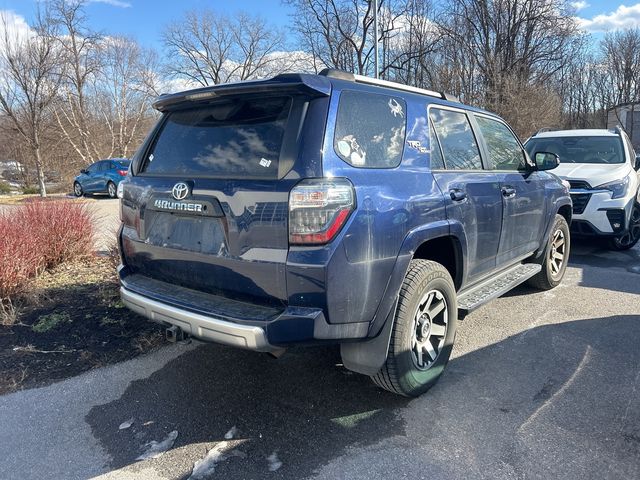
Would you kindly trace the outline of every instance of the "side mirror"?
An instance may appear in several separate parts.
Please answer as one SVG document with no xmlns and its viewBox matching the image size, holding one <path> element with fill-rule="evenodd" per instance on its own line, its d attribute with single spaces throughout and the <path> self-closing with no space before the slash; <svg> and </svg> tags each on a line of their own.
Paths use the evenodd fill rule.
<svg viewBox="0 0 640 480">
<path fill-rule="evenodd" d="M 86 174 L 89 172 L 85 169 L 81 169 L 80 172 L 82 174 Z"/>
<path fill-rule="evenodd" d="M 551 170 L 555 168 L 560 164 L 560 160 L 558 155 L 554 153 L 546 152 L 536 152 L 534 156 L 535 163 L 538 170 L 541 171 Z"/>
</svg>

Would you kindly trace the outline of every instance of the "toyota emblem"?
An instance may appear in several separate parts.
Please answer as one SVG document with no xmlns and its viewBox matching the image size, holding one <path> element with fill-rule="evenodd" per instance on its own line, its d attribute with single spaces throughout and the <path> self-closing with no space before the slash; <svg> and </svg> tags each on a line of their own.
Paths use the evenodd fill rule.
<svg viewBox="0 0 640 480">
<path fill-rule="evenodd" d="M 175 184 L 173 188 L 172 189 L 172 196 L 177 200 L 182 200 L 186 198 L 188 196 L 189 192 L 189 188 L 187 184 L 183 182 L 178 182 L 180 183 Z"/>
</svg>

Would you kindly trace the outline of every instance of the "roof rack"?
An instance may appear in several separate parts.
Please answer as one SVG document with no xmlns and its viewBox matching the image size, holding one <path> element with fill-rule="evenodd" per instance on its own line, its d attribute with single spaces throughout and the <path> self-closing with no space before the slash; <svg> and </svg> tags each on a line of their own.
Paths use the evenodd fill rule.
<svg viewBox="0 0 640 480">
<path fill-rule="evenodd" d="M 332 78 L 340 79 L 364 84 L 381 86 L 385 87 L 434 97 L 443 99 L 454 102 L 459 102 L 459 99 L 453 95 L 420 88 L 406 85 L 399 83 L 360 75 L 336 69 L 327 68 L 318 73 L 320 75 Z"/>
</svg>

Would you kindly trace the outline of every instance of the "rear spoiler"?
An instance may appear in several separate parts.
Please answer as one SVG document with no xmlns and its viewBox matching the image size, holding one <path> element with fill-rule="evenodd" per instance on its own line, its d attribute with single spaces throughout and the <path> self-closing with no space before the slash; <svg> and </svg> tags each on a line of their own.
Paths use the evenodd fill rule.
<svg viewBox="0 0 640 480">
<path fill-rule="evenodd" d="M 255 80 L 211 86 L 170 94 L 161 94 L 153 104 L 153 108 L 161 112 L 178 107 L 184 107 L 191 103 L 210 100 L 219 97 L 249 93 L 271 92 L 275 91 L 305 93 L 315 96 L 329 96 L 331 92 L 331 82 L 325 77 L 308 74 L 280 74 L 270 79 L 264 80 Z"/>
</svg>

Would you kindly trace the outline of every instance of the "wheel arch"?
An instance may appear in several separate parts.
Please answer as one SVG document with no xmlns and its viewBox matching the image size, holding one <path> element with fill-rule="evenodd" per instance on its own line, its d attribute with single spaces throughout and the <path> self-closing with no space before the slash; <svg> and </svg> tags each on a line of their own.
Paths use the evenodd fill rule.
<svg viewBox="0 0 640 480">
<path fill-rule="evenodd" d="M 458 290 L 464 276 L 464 240 L 451 233 L 448 221 L 443 221 L 412 231 L 406 236 L 378 309 L 369 329 L 370 339 L 352 343 L 345 343 L 341 345 L 341 352 L 343 364 L 350 370 L 367 375 L 375 375 L 386 361 L 394 320 L 394 315 L 401 286 L 411 261 L 415 258 L 435 261 L 442 264 L 449 272 L 454 280 L 454 284 Z"/>
</svg>

